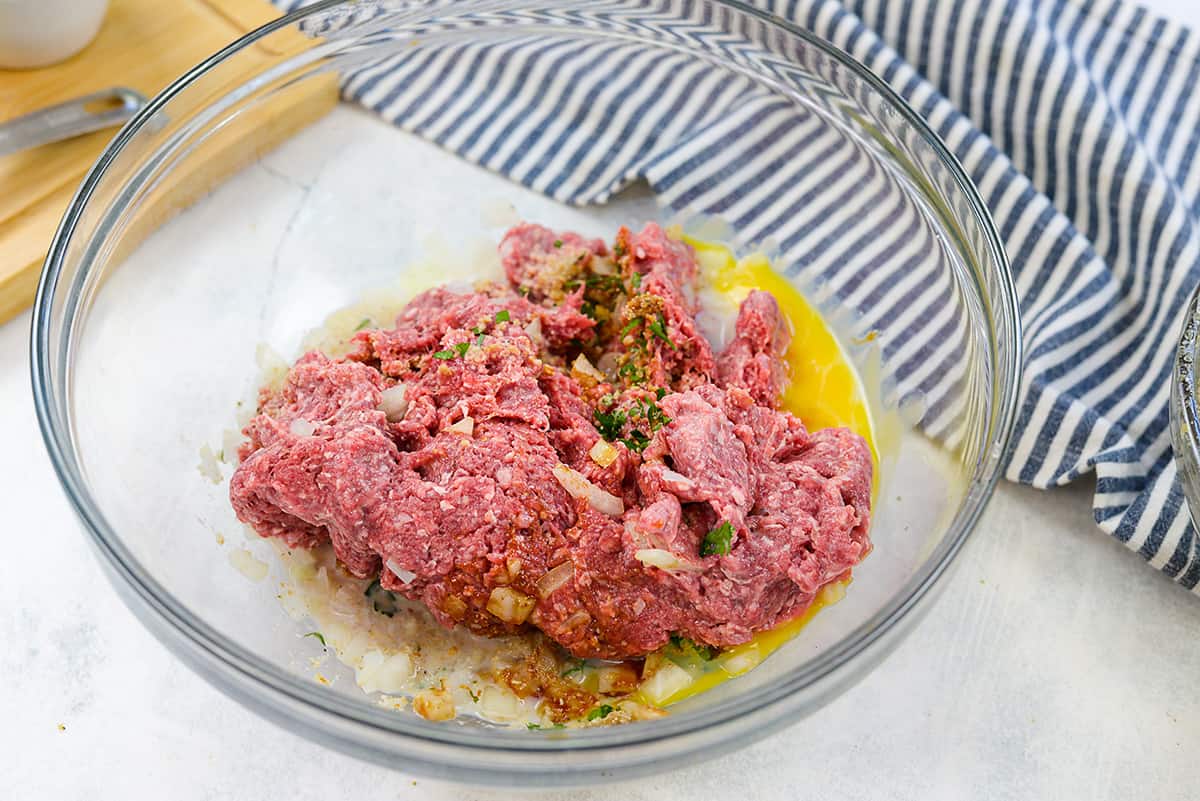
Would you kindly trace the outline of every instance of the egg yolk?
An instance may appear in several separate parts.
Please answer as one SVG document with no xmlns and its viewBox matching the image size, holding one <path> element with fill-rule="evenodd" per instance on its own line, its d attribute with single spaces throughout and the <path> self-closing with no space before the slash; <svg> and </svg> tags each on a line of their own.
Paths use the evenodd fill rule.
<svg viewBox="0 0 1200 801">
<path fill-rule="evenodd" d="M 831 427 L 847 427 L 865 438 L 877 465 L 878 456 L 866 394 L 854 368 L 824 319 L 787 278 L 774 271 L 765 255 L 755 254 L 740 260 L 725 245 L 684 238 L 695 249 L 701 273 L 700 283 L 727 297 L 736 306 L 753 290 L 767 290 L 774 296 L 794 335 L 784 356 L 789 368 L 789 382 L 782 396 L 782 408 L 799 417 L 810 431 Z M 705 659 L 698 649 L 668 647 L 647 658 L 658 667 L 641 685 L 634 699 L 657 706 L 666 706 L 706 691 L 757 666 L 763 659 L 800 633 L 804 626 L 823 608 L 840 600 L 850 579 L 824 587 L 803 614 L 771 630 L 762 632 L 746 643 L 723 650 L 712 659 Z"/>
</svg>

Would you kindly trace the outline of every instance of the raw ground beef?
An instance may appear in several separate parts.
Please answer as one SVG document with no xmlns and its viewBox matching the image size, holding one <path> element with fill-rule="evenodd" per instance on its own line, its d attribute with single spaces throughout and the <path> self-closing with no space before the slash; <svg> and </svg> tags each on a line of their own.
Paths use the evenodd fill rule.
<svg viewBox="0 0 1200 801">
<path fill-rule="evenodd" d="M 786 374 L 787 327 L 772 295 L 754 291 L 741 305 L 734 340 L 718 355 L 696 328 L 696 262 L 691 248 L 650 223 L 638 234 L 622 228 L 611 250 L 602 242 L 525 223 L 509 231 L 499 247 L 508 284 L 462 294 L 439 288 L 414 297 L 391 328 L 358 332 L 344 360 L 309 352 L 293 365 L 281 390 L 264 391 L 229 491 L 237 516 L 263 534 L 304 549 L 329 541 L 348 572 L 427 605 L 439 621 L 493 636 L 533 625 L 576 656 L 618 659 L 646 655 L 678 634 L 712 646 L 734 646 L 805 611 L 823 585 L 843 578 L 867 554 L 872 457 L 862 437 L 842 428 L 808 432 L 800 420 L 776 408 Z"/>
</svg>

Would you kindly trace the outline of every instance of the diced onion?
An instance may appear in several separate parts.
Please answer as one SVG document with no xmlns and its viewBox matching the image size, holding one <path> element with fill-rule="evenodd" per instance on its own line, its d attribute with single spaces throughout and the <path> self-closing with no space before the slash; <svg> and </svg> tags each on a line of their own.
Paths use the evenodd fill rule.
<svg viewBox="0 0 1200 801">
<path fill-rule="evenodd" d="M 624 504 L 620 498 L 605 491 L 595 485 L 582 474 L 561 463 L 554 467 L 552 471 L 554 476 L 563 487 L 572 497 L 585 499 L 592 508 L 602 513 L 612 516 L 618 516 L 624 513 Z"/>
<path fill-rule="evenodd" d="M 402 583 L 409 584 L 416 578 L 416 574 L 411 571 L 406 570 L 402 568 L 393 560 L 386 560 L 386 567 L 399 578 Z"/>
<path fill-rule="evenodd" d="M 589 456 L 598 466 L 606 468 L 612 464 L 617 458 L 619 454 L 618 450 L 605 440 L 601 438 L 597 440 L 589 451 Z"/>
<path fill-rule="evenodd" d="M 406 384 L 399 383 L 381 392 L 379 408 L 385 413 L 388 422 L 397 422 L 403 419 L 408 409 L 408 401 L 406 397 Z"/>
<path fill-rule="evenodd" d="M 563 631 L 572 631 L 580 626 L 588 624 L 591 620 L 590 614 L 583 610 L 579 610 L 574 613 L 563 621 L 562 625 Z"/>
<path fill-rule="evenodd" d="M 535 584 L 538 596 L 544 599 L 548 597 L 573 578 L 574 570 L 573 562 L 568 560 L 554 567 L 541 576 Z"/>
<path fill-rule="evenodd" d="M 598 439 L 592 449 L 588 451 L 588 456 L 597 464 L 604 468 L 616 461 L 618 457 L 621 453 L 604 439 Z"/>
<path fill-rule="evenodd" d="M 704 568 L 684 561 L 670 551 L 658 548 L 645 548 L 635 551 L 634 555 L 636 559 L 645 565 L 668 571 L 680 571 L 701 572 Z"/>
<path fill-rule="evenodd" d="M 584 354 L 580 353 L 573 362 L 571 370 L 577 380 L 580 375 L 590 378 L 598 382 L 603 382 L 607 380 L 607 376 L 596 368 L 587 358 Z"/>
<path fill-rule="evenodd" d="M 430 689 L 418 693 L 413 700 L 413 708 L 415 712 L 430 721 L 446 721 L 454 718 L 456 713 L 454 701 L 449 694 L 441 690 Z"/>
<path fill-rule="evenodd" d="M 638 686 L 638 674 L 631 665 L 624 663 L 605 665 L 597 670 L 598 692 L 605 694 L 623 694 L 631 692 Z"/>
<path fill-rule="evenodd" d="M 501 586 L 493 589 L 490 595 L 486 607 L 489 612 L 501 620 L 511 624 L 520 624 L 526 622 L 536 603 L 534 599 L 509 587 Z"/>
<path fill-rule="evenodd" d="M 531 339 L 536 341 L 542 339 L 542 325 L 540 316 L 534 315 L 530 322 L 526 325 L 524 329 Z"/>
<path fill-rule="evenodd" d="M 762 660 L 762 656 L 757 647 L 751 647 L 722 659 L 721 664 L 722 668 L 731 675 L 736 676 L 745 673 L 758 665 Z"/>
<path fill-rule="evenodd" d="M 664 468 L 661 473 L 663 479 L 687 487 L 691 487 L 694 483 L 691 479 L 684 475 L 668 468 Z"/>
<path fill-rule="evenodd" d="M 380 692 L 403 692 L 413 672 L 411 660 L 406 653 L 387 654 L 378 650 L 368 650 L 362 654 L 359 665 L 355 672 L 356 683 L 367 693 Z"/>
<path fill-rule="evenodd" d="M 472 417 L 467 416 L 447 427 L 450 429 L 469 437 L 473 435 L 474 427 L 474 421 Z"/>
<path fill-rule="evenodd" d="M 310 436 L 315 432 L 315 426 L 312 422 L 302 418 L 296 418 L 290 422 L 289 429 L 292 434 L 305 437 Z"/>
<path fill-rule="evenodd" d="M 640 685 L 640 692 L 649 702 L 657 706 L 663 705 L 684 690 L 693 683 L 694 679 L 687 671 L 669 660 L 663 660 L 662 664 Z"/>
<path fill-rule="evenodd" d="M 520 716 L 522 711 L 522 700 L 512 693 L 496 685 L 488 684 L 483 687 L 479 694 L 479 711 L 485 719 L 504 722 L 514 720 Z"/>
</svg>

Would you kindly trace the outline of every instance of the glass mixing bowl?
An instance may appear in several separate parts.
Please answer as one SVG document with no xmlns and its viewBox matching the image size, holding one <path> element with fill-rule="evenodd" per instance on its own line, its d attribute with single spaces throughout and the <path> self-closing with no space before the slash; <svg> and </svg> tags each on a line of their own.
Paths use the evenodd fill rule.
<svg viewBox="0 0 1200 801">
<path fill-rule="evenodd" d="M 282 726 L 352 754 L 416 772 L 486 784 L 564 784 L 635 776 L 724 752 L 805 717 L 876 665 L 916 619 L 979 516 L 1001 468 L 1014 411 L 1022 341 L 1011 275 L 989 214 L 956 160 L 923 121 L 869 70 L 814 36 L 740 4 L 709 2 L 319 2 L 248 35 L 176 81 L 120 132 L 84 181 L 51 246 L 33 317 L 32 360 L 37 411 L 53 463 L 114 585 L 139 618 L 179 657 L 228 694 Z M 229 549 L 247 547 L 266 558 L 267 543 L 243 541 L 229 507 L 226 482 L 210 483 L 197 468 L 202 447 L 217 449 L 259 373 L 255 355 L 260 342 L 293 359 L 304 332 L 416 263 L 467 258 L 480 241 L 496 243 L 512 210 L 526 218 L 608 237 L 620 223 L 675 222 L 722 235 L 742 252 L 758 247 L 826 313 L 873 396 L 882 456 L 870 554 L 845 597 L 756 669 L 649 722 L 560 732 L 512 730 L 469 718 L 442 724 L 381 707 L 357 688 L 349 671 L 328 672 L 329 686 L 315 681 L 308 661 L 318 646 L 277 602 L 278 578 L 253 584 L 229 565 Z M 641 109 L 654 109 L 654 80 L 686 70 L 688 91 L 705 92 L 703 126 L 674 113 L 643 116 L 618 143 L 672 148 L 731 119 L 775 126 L 772 141 L 800 143 L 789 159 L 773 163 L 754 198 L 725 198 L 720 191 L 685 192 L 661 174 L 633 183 L 603 204 L 571 205 L 533 169 L 510 181 L 438 147 L 462 131 L 471 109 L 506 108 L 520 122 L 550 109 L 561 141 L 586 142 L 608 121 L 616 70 L 643 58 L 659 64 L 639 86 Z M 418 81 L 446 94 L 434 106 L 459 118 L 396 107 L 391 124 L 343 107 L 264 154 L 245 135 L 297 122 L 277 109 L 288 94 L 318 89 L 336 79 L 353 95 Z M 503 50 L 508 80 L 457 82 L 446 52 L 482 71 Z M 797 203 L 777 228 L 755 227 L 757 203 Z M 745 156 L 736 127 L 707 158 L 734 160 Z M 543 59 L 573 49 L 588 69 L 573 76 Z M 747 104 L 770 101 L 770 120 L 747 117 Z M 224 181 L 215 180 L 236 156 L 245 167 Z M 587 100 L 558 87 L 587 86 Z"/>
</svg>

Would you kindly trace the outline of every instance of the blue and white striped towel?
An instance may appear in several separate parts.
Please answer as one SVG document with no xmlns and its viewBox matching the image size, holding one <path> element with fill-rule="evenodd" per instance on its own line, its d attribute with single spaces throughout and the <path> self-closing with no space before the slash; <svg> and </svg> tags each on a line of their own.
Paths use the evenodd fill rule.
<svg viewBox="0 0 1200 801">
<path fill-rule="evenodd" d="M 925 117 L 965 167 L 993 213 L 1014 268 L 1022 305 L 1027 360 L 1013 453 L 1005 475 L 1011 480 L 1047 489 L 1096 471 L 1094 514 L 1099 526 L 1190 590 L 1200 585 L 1200 545 L 1185 506 L 1171 455 L 1168 402 L 1175 341 L 1187 295 L 1200 279 L 1200 48 L 1196 36 L 1129 3 L 1073 0 L 757 0 L 754 4 L 821 36 L 867 65 Z M 769 108 L 746 108 L 748 124 L 735 132 L 750 161 L 723 165 L 722 170 L 672 170 L 671 155 L 656 152 L 651 141 L 623 141 L 618 119 L 592 142 L 574 144 L 573 158 L 524 158 L 559 146 L 552 126 L 470 100 L 481 70 L 501 70 L 507 58 L 448 47 L 437 53 L 398 57 L 346 77 L 343 95 L 469 159 L 564 201 L 599 204 L 634 177 L 647 179 L 659 195 L 700 202 L 700 209 L 721 212 L 744 197 L 773 145 Z M 587 62 L 558 62 L 537 39 L 515 38 L 505 46 L 564 74 L 551 91 L 578 91 L 588 80 Z M 702 83 L 705 76 L 629 61 L 629 87 L 648 81 Z M 798 214 L 774 217 L 775 203 L 747 222 L 783 241 Z M 680 92 L 671 114 L 696 126 L 717 124 L 687 100 L 704 94 Z M 589 160 L 581 148 L 604 149 Z M 828 213 L 829 209 L 809 208 L 808 216 Z"/>
</svg>

